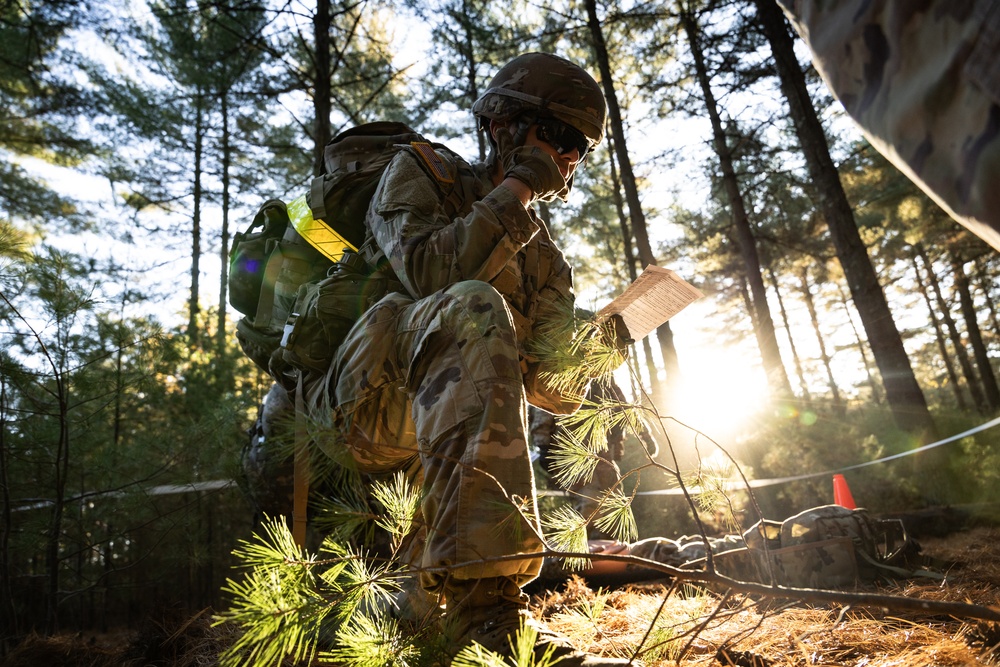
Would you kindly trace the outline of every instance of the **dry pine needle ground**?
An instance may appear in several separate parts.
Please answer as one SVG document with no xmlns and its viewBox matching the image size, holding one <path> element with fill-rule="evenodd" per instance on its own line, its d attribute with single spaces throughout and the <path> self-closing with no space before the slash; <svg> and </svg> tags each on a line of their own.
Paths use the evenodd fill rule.
<svg viewBox="0 0 1000 667">
<path fill-rule="evenodd" d="M 719 595 L 688 586 L 673 590 L 661 585 L 632 585 L 616 591 L 590 591 L 582 580 L 574 579 L 563 589 L 545 596 L 538 609 L 550 626 L 574 638 L 581 647 L 608 655 L 626 656 L 642 641 L 646 629 L 655 621 L 654 630 L 642 646 L 655 648 L 642 654 L 646 665 L 737 665 L 741 667 L 773 667 L 815 665 L 851 665 L 857 667 L 902 667 L 1000 664 L 1000 627 L 988 623 L 880 609 L 821 607 L 765 600 L 756 602 L 737 595 L 723 602 Z M 1000 534 L 998 528 L 978 528 L 944 538 L 920 540 L 924 554 L 948 563 L 945 583 L 915 578 L 880 587 L 877 592 L 932 600 L 967 603 L 1000 609 L 1000 552 L 996 547 Z M 596 601 L 604 608 L 595 623 L 590 612 Z"/>
</svg>

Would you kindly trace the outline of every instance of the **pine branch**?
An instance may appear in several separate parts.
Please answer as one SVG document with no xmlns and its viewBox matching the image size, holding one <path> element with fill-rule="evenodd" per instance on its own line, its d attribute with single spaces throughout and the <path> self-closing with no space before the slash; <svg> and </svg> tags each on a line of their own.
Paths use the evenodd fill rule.
<svg viewBox="0 0 1000 667">
<path fill-rule="evenodd" d="M 612 489 L 601 499 L 596 526 L 622 542 L 631 542 L 637 539 L 638 535 L 637 525 L 632 509 L 632 499 L 627 497 L 618 489 Z"/>
<path fill-rule="evenodd" d="M 376 524 L 388 532 L 392 538 L 394 551 L 398 549 L 403 539 L 410 533 L 414 517 L 418 511 L 421 498 L 421 492 L 409 483 L 403 471 L 398 471 L 389 482 L 377 482 L 373 487 L 371 493 L 373 498 L 384 507 L 386 513 L 376 519 Z"/>
<path fill-rule="evenodd" d="M 216 624 L 231 622 L 243 628 L 243 634 L 219 659 L 224 667 L 279 665 L 286 656 L 297 662 L 310 661 L 317 656 L 322 636 L 330 636 L 331 627 L 342 628 L 363 610 L 381 617 L 393 602 L 399 587 L 395 580 L 400 573 L 393 564 L 378 565 L 370 557 L 328 539 L 324 541 L 320 551 L 329 559 L 318 560 L 297 546 L 284 520 L 269 520 L 264 524 L 265 535 L 256 542 L 243 541 L 233 554 L 250 568 L 241 582 L 229 580 L 223 590 L 234 598 L 229 609 L 217 617 Z M 346 636 L 359 632 L 362 627 L 357 625 Z"/>
<path fill-rule="evenodd" d="M 325 495 L 311 502 L 315 516 L 311 520 L 316 530 L 338 542 L 349 542 L 365 529 L 379 516 L 374 513 L 363 498 L 354 497 L 344 498 L 331 495 Z M 333 489 L 338 487 L 329 484 Z M 324 488 L 329 488 L 324 484 Z"/>
<path fill-rule="evenodd" d="M 395 618 L 383 617 L 376 620 L 363 613 L 354 616 L 344 625 L 337 630 L 335 638 L 336 648 L 320 653 L 320 660 L 350 667 L 414 667 L 419 664 L 420 651 L 401 629 Z"/>
<path fill-rule="evenodd" d="M 391 562 L 379 564 L 376 560 L 362 552 L 356 552 L 351 548 L 345 546 L 328 537 L 321 546 L 321 553 L 329 554 L 331 558 L 326 562 L 329 566 L 320 576 L 320 580 L 325 584 L 334 607 L 334 618 L 341 623 L 346 622 L 360 610 L 385 610 L 394 605 L 394 595 L 400 588 L 396 580 L 400 573 L 399 566 Z"/>
<path fill-rule="evenodd" d="M 573 396 L 583 400 L 590 379 L 608 376 L 626 360 L 625 352 L 617 347 L 615 330 L 609 322 L 598 323 L 590 319 L 581 320 L 567 315 L 560 324 L 553 325 L 543 331 L 537 331 L 530 351 L 539 361 L 543 370 L 539 375 L 551 390 L 566 396 Z"/>
<path fill-rule="evenodd" d="M 553 437 L 550 453 L 551 469 L 558 484 L 564 488 L 570 488 L 581 483 L 588 483 L 592 480 L 594 472 L 601 459 L 592 449 L 589 442 L 581 439 L 573 431 L 562 431 Z"/>
<path fill-rule="evenodd" d="M 542 520 L 543 526 L 549 531 L 547 537 L 555 550 L 580 554 L 589 552 L 587 533 L 587 520 L 574 509 L 567 505 L 562 505 L 544 516 Z M 570 570 L 580 570 L 589 569 L 591 565 L 589 559 L 571 556 L 564 559 L 564 568 Z"/>
<path fill-rule="evenodd" d="M 244 628 L 244 634 L 220 656 L 220 663 L 225 667 L 279 665 L 285 656 L 291 656 L 296 662 L 312 660 L 316 652 L 315 639 L 328 611 L 325 601 L 316 594 L 315 562 L 296 545 L 285 523 L 279 519 L 265 522 L 266 537 L 256 544 L 244 541 L 233 553 L 251 568 L 242 583 L 229 579 L 223 590 L 234 597 L 229 610 L 217 617 L 216 624 L 232 622 Z"/>
</svg>

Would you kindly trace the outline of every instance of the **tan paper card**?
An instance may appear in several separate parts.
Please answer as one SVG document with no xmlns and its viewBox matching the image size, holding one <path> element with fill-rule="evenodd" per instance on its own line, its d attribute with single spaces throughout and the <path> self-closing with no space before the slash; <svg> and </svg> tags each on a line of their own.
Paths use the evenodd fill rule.
<svg viewBox="0 0 1000 667">
<path fill-rule="evenodd" d="M 640 276 L 621 294 L 599 312 L 597 316 L 598 321 L 617 313 L 621 315 L 628 327 L 631 337 L 637 342 L 696 300 L 704 296 L 698 289 L 685 281 L 672 271 L 655 265 L 648 265 Z"/>
</svg>

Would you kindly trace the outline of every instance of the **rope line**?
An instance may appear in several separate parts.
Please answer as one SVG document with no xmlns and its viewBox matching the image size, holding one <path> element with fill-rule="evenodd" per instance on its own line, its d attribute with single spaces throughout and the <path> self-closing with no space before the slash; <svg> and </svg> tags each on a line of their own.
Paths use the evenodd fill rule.
<svg viewBox="0 0 1000 667">
<path fill-rule="evenodd" d="M 746 483 L 742 482 L 727 482 L 724 486 L 724 490 L 736 490 L 746 488 L 759 488 L 819 477 L 827 476 L 882 463 L 914 455 L 964 438 L 1000 425 L 999 417 L 966 431 L 908 451 L 884 457 L 874 460 L 825 471 L 778 478 L 750 480 Z M 636 492 L 636 496 L 659 495 L 683 495 L 684 491 L 679 488 L 671 488 Z M 536 495 L 553 497 L 569 495 L 566 491 L 555 489 L 539 489 Z M 699 493 L 697 486 L 688 489 L 688 493 Z"/>
<path fill-rule="evenodd" d="M 837 469 L 786 477 L 756 480 L 749 480 L 748 485 L 752 488 L 759 488 L 836 474 L 914 455 L 964 438 L 996 426 L 1000 424 L 1000 416 L 990 421 L 963 432 L 911 450 L 870 461 L 847 466 Z M 647 491 L 640 491 L 635 495 L 683 495 L 683 490 L 678 488 Z M 726 485 L 727 490 L 745 488 L 747 484 L 742 483 L 730 483 Z M 692 493 L 696 493 L 698 489 L 688 489 Z"/>
<path fill-rule="evenodd" d="M 896 454 L 865 462 L 827 471 L 777 478 L 754 480 L 748 480 L 749 488 L 759 488 L 836 474 L 914 455 L 964 438 L 1000 425 L 1000 416 L 990 421 L 968 430 L 909 451 Z M 236 486 L 236 482 L 232 480 L 216 480 L 186 484 L 156 486 L 141 491 L 147 495 L 158 495 L 227 489 Z M 13 508 L 12 511 L 22 511 L 50 507 L 54 502 L 50 500 L 40 500 Z M 683 491 L 679 488 L 639 491 L 635 495 L 682 495 Z M 566 491 L 555 489 L 537 489 L 537 495 L 555 497 L 568 495 Z M 726 490 L 734 490 L 746 488 L 747 484 L 730 482 L 725 485 Z M 96 494 L 89 497 L 94 498 L 106 496 L 118 497 L 125 496 L 123 491 Z M 698 488 L 689 488 L 689 493 L 698 493 Z"/>
</svg>

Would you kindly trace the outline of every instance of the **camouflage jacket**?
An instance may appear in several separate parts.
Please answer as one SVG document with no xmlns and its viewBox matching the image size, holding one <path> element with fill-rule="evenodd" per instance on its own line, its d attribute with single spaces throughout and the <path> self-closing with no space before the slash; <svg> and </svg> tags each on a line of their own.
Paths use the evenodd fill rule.
<svg viewBox="0 0 1000 667">
<path fill-rule="evenodd" d="M 573 310 L 572 271 L 535 211 L 526 209 L 506 188 L 495 188 L 484 164 L 470 165 L 453 153 L 441 148 L 431 155 L 411 148 L 400 152 L 391 162 L 376 191 L 366 220 L 367 236 L 360 253 L 372 265 L 387 265 L 413 298 L 421 299 L 460 281 L 476 280 L 490 283 L 505 299 L 515 326 L 526 393 L 531 404 L 555 413 L 569 413 L 579 407 L 578 399 L 560 395 L 547 387 L 540 377 L 543 367 L 530 353 L 533 337 L 548 326 L 559 326 Z"/>
</svg>

